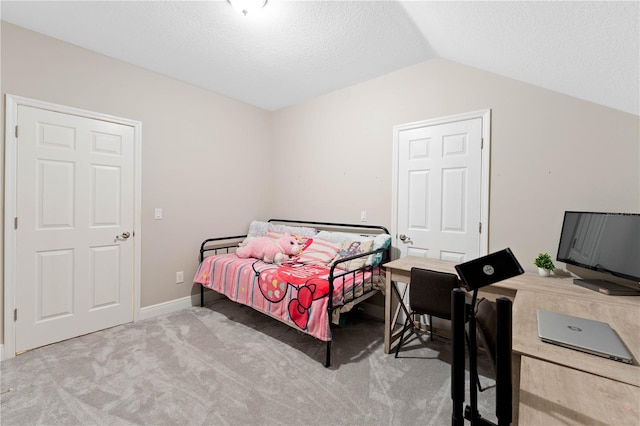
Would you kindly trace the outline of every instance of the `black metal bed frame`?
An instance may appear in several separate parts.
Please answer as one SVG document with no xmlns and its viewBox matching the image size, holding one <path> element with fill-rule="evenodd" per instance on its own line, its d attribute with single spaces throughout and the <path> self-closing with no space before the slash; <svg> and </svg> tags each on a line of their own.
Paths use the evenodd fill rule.
<svg viewBox="0 0 640 426">
<path fill-rule="evenodd" d="M 335 279 L 352 275 L 355 281 L 357 274 L 364 274 L 368 271 L 372 272 L 377 267 L 382 268 L 382 264 L 390 261 L 390 247 L 379 249 L 358 255 L 342 258 L 331 266 L 328 279 L 329 287 L 327 310 L 329 324 L 331 324 L 333 310 L 341 306 L 333 306 L 333 283 Z M 380 234 L 390 234 L 387 228 L 383 226 L 326 222 L 301 221 L 284 219 L 269 219 L 267 222 L 291 225 L 302 225 L 324 230 L 333 230 L 341 232 L 347 232 L 347 230 L 366 230 L 376 232 Z M 211 252 L 215 255 L 223 253 L 233 253 L 238 246 L 238 242 L 248 235 L 237 235 L 228 237 L 208 238 L 201 243 L 199 259 L 201 263 L 205 259 L 205 253 Z M 372 265 L 367 265 L 352 271 L 345 271 L 339 270 L 336 274 L 336 266 L 358 258 L 375 255 L 382 253 L 382 258 L 379 263 Z M 372 286 L 370 291 L 364 292 L 364 281 L 362 284 L 363 294 L 357 297 L 355 296 L 356 286 L 352 286 L 350 294 L 343 289 L 343 298 L 344 304 L 365 296 L 369 297 L 377 292 Z M 331 339 L 326 344 L 326 356 L 324 366 L 329 368 L 331 359 Z M 204 306 L 204 285 L 200 285 L 200 307 Z M 370 278 L 370 282 L 373 282 L 374 274 Z M 216 241 L 222 245 L 215 245 Z"/>
</svg>

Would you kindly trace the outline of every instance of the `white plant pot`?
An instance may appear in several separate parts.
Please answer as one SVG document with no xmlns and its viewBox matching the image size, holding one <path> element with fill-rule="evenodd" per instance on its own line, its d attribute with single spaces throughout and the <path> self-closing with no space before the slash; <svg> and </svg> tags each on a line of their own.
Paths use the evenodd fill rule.
<svg viewBox="0 0 640 426">
<path fill-rule="evenodd" d="M 540 276 L 546 277 L 550 276 L 551 272 L 549 269 L 546 269 L 538 267 L 538 272 Z"/>
</svg>

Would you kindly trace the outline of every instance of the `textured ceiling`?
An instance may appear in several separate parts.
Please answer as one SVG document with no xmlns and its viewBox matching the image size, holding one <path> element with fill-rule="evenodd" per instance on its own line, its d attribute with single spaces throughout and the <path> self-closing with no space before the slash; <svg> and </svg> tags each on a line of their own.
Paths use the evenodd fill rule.
<svg viewBox="0 0 640 426">
<path fill-rule="evenodd" d="M 275 110 L 436 57 L 448 59 L 638 115 L 640 108 L 640 3 L 636 1 L 618 2 L 569 2 L 297 1 L 270 0 L 258 15 L 245 17 L 239 14 L 225 1 L 107 1 L 3 1 L 0 10 L 3 20 L 269 110 Z"/>
<path fill-rule="evenodd" d="M 497 2 L 406 2 L 405 6 L 437 56 L 499 74 L 610 107 L 639 115 L 640 89 L 640 1 L 577 1 Z"/>
</svg>

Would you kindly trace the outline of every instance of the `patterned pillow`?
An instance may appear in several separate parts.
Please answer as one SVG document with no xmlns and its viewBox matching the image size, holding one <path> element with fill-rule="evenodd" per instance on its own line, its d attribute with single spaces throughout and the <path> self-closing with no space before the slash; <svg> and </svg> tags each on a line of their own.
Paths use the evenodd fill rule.
<svg viewBox="0 0 640 426">
<path fill-rule="evenodd" d="M 332 264 L 341 259 L 369 252 L 371 251 L 373 244 L 373 240 L 371 239 L 361 241 L 345 241 L 342 243 L 341 248 L 335 259 L 331 262 Z M 364 265 L 368 258 L 368 257 L 357 258 L 347 262 L 337 264 L 335 268 L 343 269 L 349 271 L 355 270 L 360 268 Z"/>
<path fill-rule="evenodd" d="M 373 243 L 372 251 L 377 250 L 381 248 L 387 249 L 390 245 L 391 241 L 391 236 L 388 234 L 381 234 L 376 236 Z M 367 265 L 379 265 L 383 257 L 383 253 L 377 253 L 377 254 L 369 256 L 369 260 L 367 261 Z"/>
<path fill-rule="evenodd" d="M 307 264 L 313 264 L 327 266 L 336 256 L 340 249 L 340 244 L 331 242 L 317 238 L 310 238 L 310 242 L 306 248 L 302 252 L 299 256 L 298 261 Z"/>
<path fill-rule="evenodd" d="M 364 241 L 373 239 L 373 247 L 368 251 L 374 251 L 383 248 L 389 247 L 391 240 L 390 234 L 380 234 L 374 237 L 349 233 L 326 231 L 319 231 L 316 237 L 338 243 L 343 243 L 346 241 Z M 381 252 L 374 255 L 370 255 L 366 262 L 367 265 L 377 265 L 381 262 L 383 254 Z"/>
</svg>

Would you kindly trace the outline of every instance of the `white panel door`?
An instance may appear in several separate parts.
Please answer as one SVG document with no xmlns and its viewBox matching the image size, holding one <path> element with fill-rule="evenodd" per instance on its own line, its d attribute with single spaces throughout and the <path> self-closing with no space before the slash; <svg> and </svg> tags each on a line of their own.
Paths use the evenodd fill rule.
<svg viewBox="0 0 640 426">
<path fill-rule="evenodd" d="M 134 215 L 134 129 L 129 126 L 21 105 L 17 109 L 19 134 L 17 145 L 17 176 L 16 215 L 18 219 L 16 234 L 16 280 L 15 303 L 17 314 L 15 325 L 15 350 L 19 352 L 124 323 L 133 321 L 134 259 L 133 237 Z"/>
<path fill-rule="evenodd" d="M 399 130 L 396 137 L 397 143 L 397 234 L 396 247 L 400 249 L 401 256 L 410 255 L 452 261 L 458 263 L 478 257 L 482 253 L 480 232 L 482 183 L 482 117 L 433 125 L 418 126 Z"/>
</svg>

